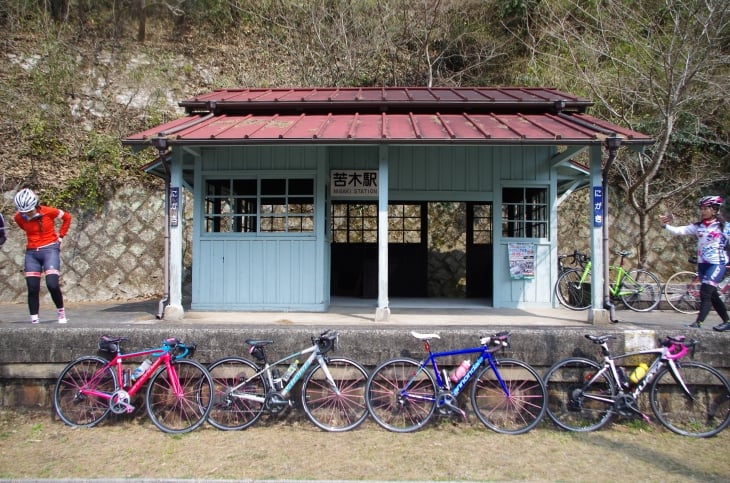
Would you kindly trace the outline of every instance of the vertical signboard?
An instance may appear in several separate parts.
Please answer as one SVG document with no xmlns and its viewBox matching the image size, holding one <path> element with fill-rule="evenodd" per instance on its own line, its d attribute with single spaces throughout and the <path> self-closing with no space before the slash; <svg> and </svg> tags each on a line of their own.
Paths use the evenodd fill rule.
<svg viewBox="0 0 730 483">
<path fill-rule="evenodd" d="M 604 221 L 603 206 L 603 196 L 602 187 L 598 186 L 593 186 L 593 227 L 601 227 Z"/>
<path fill-rule="evenodd" d="M 179 187 L 171 187 L 169 195 L 169 210 L 170 226 L 174 227 L 178 226 L 179 220 Z"/>
</svg>

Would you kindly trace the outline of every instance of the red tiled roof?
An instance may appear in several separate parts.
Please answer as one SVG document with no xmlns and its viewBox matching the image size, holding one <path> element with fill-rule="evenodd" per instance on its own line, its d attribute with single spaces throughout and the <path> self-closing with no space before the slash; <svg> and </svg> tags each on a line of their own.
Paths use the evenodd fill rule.
<svg viewBox="0 0 730 483">
<path fill-rule="evenodd" d="M 334 89 L 263 89 L 219 90 L 181 102 L 188 112 L 187 116 L 133 135 L 122 141 L 126 144 L 149 144 L 151 140 L 164 138 L 168 144 L 218 144 L 315 143 L 325 144 L 352 143 L 360 144 L 391 143 L 563 144 L 598 144 L 614 132 L 627 144 L 650 144 L 653 140 L 649 136 L 600 120 L 584 113 L 590 101 L 549 89 L 506 88 L 404 88 Z"/>
</svg>

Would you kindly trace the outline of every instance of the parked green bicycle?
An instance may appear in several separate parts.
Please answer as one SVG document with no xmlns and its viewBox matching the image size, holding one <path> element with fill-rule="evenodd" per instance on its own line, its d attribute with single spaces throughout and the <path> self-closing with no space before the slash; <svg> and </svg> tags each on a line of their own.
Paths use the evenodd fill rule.
<svg viewBox="0 0 730 483">
<path fill-rule="evenodd" d="M 647 270 L 639 269 L 628 271 L 624 270 L 624 259 L 631 254 L 626 251 L 616 251 L 621 257 L 619 266 L 609 265 L 609 292 L 612 300 L 620 300 L 625 306 L 634 311 L 641 312 L 651 311 L 659 304 L 662 292 L 661 285 L 657 276 Z M 587 255 L 575 252 L 573 256 L 575 261 L 583 268 L 566 269 L 558 278 L 555 288 L 555 294 L 559 302 L 566 307 L 573 310 L 587 310 L 591 304 L 592 262 Z"/>
</svg>

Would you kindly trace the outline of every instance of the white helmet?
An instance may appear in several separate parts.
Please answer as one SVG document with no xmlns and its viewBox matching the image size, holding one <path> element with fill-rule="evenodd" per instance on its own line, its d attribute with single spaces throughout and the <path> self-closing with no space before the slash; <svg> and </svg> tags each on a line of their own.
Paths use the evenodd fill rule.
<svg viewBox="0 0 730 483">
<path fill-rule="evenodd" d="M 22 213 L 28 212 L 32 210 L 37 206 L 38 202 L 38 196 L 31 190 L 26 188 L 21 190 L 16 194 L 14 199 L 15 205 L 18 211 Z"/>
</svg>

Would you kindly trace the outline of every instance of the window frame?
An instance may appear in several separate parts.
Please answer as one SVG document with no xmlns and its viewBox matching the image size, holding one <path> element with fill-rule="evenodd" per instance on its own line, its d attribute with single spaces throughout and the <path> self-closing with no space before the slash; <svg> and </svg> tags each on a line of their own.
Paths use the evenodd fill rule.
<svg viewBox="0 0 730 483">
<path fill-rule="evenodd" d="M 202 180 L 202 221 L 200 227 L 202 237 L 305 237 L 310 238 L 316 236 L 317 212 L 317 184 L 315 175 L 303 174 L 260 173 L 255 175 L 247 176 L 221 175 L 211 174 Z M 212 211 L 210 205 L 217 202 L 225 207 L 218 212 Z M 228 222 L 226 231 L 220 231 L 221 224 Z M 221 193 L 211 192 L 211 183 L 215 187 L 214 191 L 220 189 Z"/>
<path fill-rule="evenodd" d="M 535 240 L 550 240 L 550 211 L 551 207 L 549 198 L 550 188 L 546 185 L 521 185 L 519 186 L 502 186 L 500 194 L 501 200 L 501 208 L 500 215 L 501 219 L 500 230 L 501 238 L 506 239 Z M 517 197 L 505 195 L 507 190 L 522 190 L 519 201 L 513 201 Z M 509 214 L 511 208 L 515 209 L 513 213 Z"/>
</svg>

